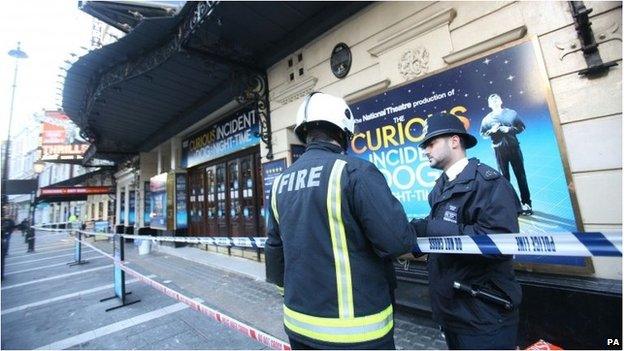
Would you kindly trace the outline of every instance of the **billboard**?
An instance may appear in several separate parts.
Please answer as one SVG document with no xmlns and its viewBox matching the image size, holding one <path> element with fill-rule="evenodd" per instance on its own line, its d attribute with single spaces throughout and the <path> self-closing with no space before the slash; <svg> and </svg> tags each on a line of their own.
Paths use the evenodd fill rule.
<svg viewBox="0 0 624 351">
<path fill-rule="evenodd" d="M 41 117 L 42 126 L 40 143 L 41 145 L 41 153 L 40 160 L 48 162 L 66 162 L 71 163 L 80 161 L 90 145 L 80 136 L 80 129 L 63 113 L 56 111 L 45 111 L 43 117 Z"/>
<path fill-rule="evenodd" d="M 527 41 L 387 91 L 351 105 L 357 125 L 350 152 L 373 163 L 384 175 L 393 193 L 402 204 L 409 218 L 422 218 L 429 214 L 428 196 L 441 172 L 430 167 L 428 160 L 418 145 L 424 136 L 423 128 L 427 117 L 438 112 L 445 111 L 456 116 L 479 141 L 475 147 L 468 150 L 466 154 L 500 171 L 509 178 L 521 202 L 532 205 L 533 215 L 519 217 L 521 232 L 529 234 L 577 231 L 577 222 L 559 143 L 556 118 L 549 107 L 550 92 L 548 82 L 542 74 L 542 68 L 533 42 Z M 582 257 L 541 257 L 517 258 L 529 262 L 581 266 L 586 263 Z M 511 123 L 516 129 L 512 136 L 504 133 Z"/>
</svg>

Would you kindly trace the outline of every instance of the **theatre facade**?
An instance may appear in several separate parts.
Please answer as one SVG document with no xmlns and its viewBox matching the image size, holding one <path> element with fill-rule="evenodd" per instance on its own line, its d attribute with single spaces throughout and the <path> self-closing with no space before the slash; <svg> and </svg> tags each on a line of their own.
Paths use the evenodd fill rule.
<svg viewBox="0 0 624 351">
<path fill-rule="evenodd" d="M 68 71 L 63 104 L 66 113 L 79 125 L 92 144 L 86 155 L 116 161 L 116 230 L 161 235 L 243 238 L 265 237 L 267 192 L 274 177 L 295 161 L 305 150 L 293 132 L 297 109 L 305 95 L 317 90 L 346 98 L 356 118 L 356 133 L 349 152 L 376 164 L 411 219 L 428 214 L 427 195 L 439 173 L 432 170 L 418 148 L 427 116 L 443 110 L 457 116 L 480 141 L 468 154 L 495 168 L 508 167 L 509 178 L 522 201 L 532 206 L 533 214 L 520 217 L 521 231 L 545 237 L 558 232 L 622 230 L 622 195 L 621 2 L 332 2 L 192 2 L 173 14 L 154 16 L 123 26 L 127 33 L 121 40 L 85 55 Z M 524 310 L 531 313 L 531 322 L 523 315 L 521 337 L 526 339 L 547 333 L 555 344 L 581 347 L 615 332 L 621 337 L 621 259 L 535 256 L 516 259 L 517 271 L 525 292 Z M 428 313 L 427 274 L 423 261 L 399 260 L 395 266 L 400 279 L 397 297 L 401 304 Z M 485 133 L 500 111 L 513 111 L 525 127 L 517 136 L 524 157 L 505 166 L 494 152 L 497 142 Z M 574 311 L 594 310 L 577 323 L 578 335 L 563 335 L 551 326 Z M 601 332 L 589 332 L 584 323 L 599 323 Z M 518 160 L 524 167 L 524 177 L 518 169 Z"/>
</svg>

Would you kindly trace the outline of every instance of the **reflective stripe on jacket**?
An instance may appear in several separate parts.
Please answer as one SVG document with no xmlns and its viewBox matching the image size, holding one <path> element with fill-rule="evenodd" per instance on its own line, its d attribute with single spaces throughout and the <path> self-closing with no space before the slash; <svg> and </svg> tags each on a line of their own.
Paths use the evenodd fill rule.
<svg viewBox="0 0 624 351">
<path fill-rule="evenodd" d="M 410 251 L 416 239 L 416 234 L 408 222 L 401 205 L 392 194 L 382 174 L 370 162 L 340 154 L 340 147 L 327 143 L 315 142 L 310 144 L 303 156 L 273 182 L 266 249 L 267 280 L 284 287 L 284 323 L 289 337 L 317 345 L 362 344 L 388 336 L 393 329 L 393 314 L 391 291 L 396 285 L 391 258 Z"/>
</svg>

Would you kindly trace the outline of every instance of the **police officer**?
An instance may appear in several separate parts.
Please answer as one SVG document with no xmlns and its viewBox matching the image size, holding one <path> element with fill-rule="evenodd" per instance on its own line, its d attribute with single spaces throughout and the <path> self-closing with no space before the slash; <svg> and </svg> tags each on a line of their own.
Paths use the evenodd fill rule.
<svg viewBox="0 0 624 351">
<path fill-rule="evenodd" d="M 382 174 L 371 162 L 345 155 L 354 127 L 353 115 L 344 100 L 324 93 L 313 93 L 306 97 L 298 111 L 295 131 L 299 139 L 308 144 L 305 153 L 273 182 L 271 195 L 267 241 L 265 245 L 267 280 L 283 288 L 284 300 L 284 324 L 292 349 L 394 349 L 393 296 L 396 280 L 391 258 L 410 251 L 416 241 L 415 230 L 408 221 L 401 204 L 393 196 Z"/>
<path fill-rule="evenodd" d="M 476 235 L 519 232 L 518 215 L 522 210 L 516 194 L 510 183 L 495 170 L 473 158 L 467 159 L 465 150 L 476 145 L 477 139 L 468 133 L 458 117 L 445 113 L 428 117 L 425 138 L 419 146 L 424 149 L 432 168 L 443 170 L 429 196 L 430 214 L 425 219 L 414 220 L 418 234 L 423 236 Z M 519 319 L 518 306 L 521 301 L 521 289 L 515 278 L 512 266 L 512 256 L 499 256 L 454 254 L 428 254 L 429 283 L 431 302 L 434 318 L 442 326 L 449 349 L 515 349 L 517 329 Z M 481 295 L 474 297 L 458 288 L 488 293 L 496 299 L 488 299 Z M 509 303 L 506 307 L 502 303 L 497 303 L 496 298 Z M 489 241 L 484 235 L 483 240 Z"/>
</svg>

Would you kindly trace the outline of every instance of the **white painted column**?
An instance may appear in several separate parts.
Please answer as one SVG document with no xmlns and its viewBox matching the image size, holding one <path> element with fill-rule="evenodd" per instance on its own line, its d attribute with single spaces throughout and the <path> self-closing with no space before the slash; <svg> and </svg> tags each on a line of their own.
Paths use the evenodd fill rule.
<svg viewBox="0 0 624 351">
<path fill-rule="evenodd" d="M 175 170 L 179 168 L 180 162 L 180 141 L 179 137 L 174 137 L 172 138 L 171 139 L 171 146 L 170 169 Z"/>
<path fill-rule="evenodd" d="M 122 200 L 121 198 L 122 186 L 118 184 L 117 186 L 116 193 L 116 207 L 115 212 L 116 210 L 116 215 L 115 224 L 118 225 L 122 224 L 120 221 L 121 216 L 121 212 L 120 212 Z"/>
<path fill-rule="evenodd" d="M 128 222 L 129 216 L 129 197 L 130 187 L 129 185 L 125 185 L 124 190 L 124 200 L 123 200 L 125 205 L 124 208 L 125 213 L 124 217 L 124 221 L 123 225 L 125 226 L 129 226 L 129 220 Z"/>
<path fill-rule="evenodd" d="M 162 149 L 160 145 L 157 148 L 157 170 L 156 174 L 161 174 L 162 172 Z"/>
</svg>

